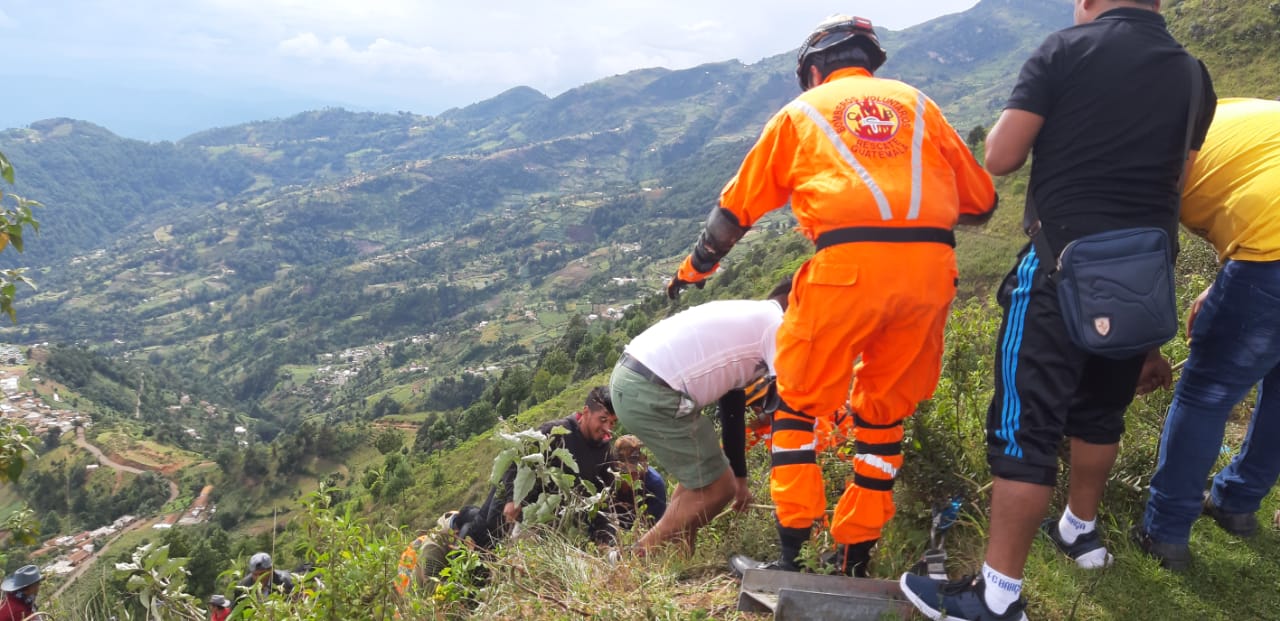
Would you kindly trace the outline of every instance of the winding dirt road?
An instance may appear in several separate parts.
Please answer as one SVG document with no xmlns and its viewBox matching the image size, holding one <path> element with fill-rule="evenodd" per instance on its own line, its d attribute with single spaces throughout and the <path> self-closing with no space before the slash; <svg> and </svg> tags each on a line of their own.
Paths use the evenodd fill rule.
<svg viewBox="0 0 1280 621">
<path fill-rule="evenodd" d="M 75 568 L 53 594 L 51 599 L 56 599 L 96 562 L 103 552 L 109 549 L 114 542 L 126 533 L 143 528 L 151 528 L 154 524 L 167 520 L 172 514 L 162 514 L 149 520 L 138 520 L 122 529 L 95 551 Z M 85 438 L 84 427 L 76 429 L 74 443 L 94 455 L 100 464 L 115 470 L 118 474 L 124 472 L 138 474 L 150 471 L 119 463 L 111 459 L 97 447 L 88 442 Z M 170 492 L 167 504 L 177 499 L 180 491 L 178 484 L 170 479 L 166 479 Z"/>
</svg>

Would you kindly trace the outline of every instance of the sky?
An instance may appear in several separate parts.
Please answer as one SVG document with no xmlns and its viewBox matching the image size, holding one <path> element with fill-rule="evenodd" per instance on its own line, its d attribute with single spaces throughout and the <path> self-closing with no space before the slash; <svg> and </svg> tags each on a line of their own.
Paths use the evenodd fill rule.
<svg viewBox="0 0 1280 621">
<path fill-rule="evenodd" d="M 66 116 L 94 122 L 124 136 L 148 140 L 177 139 L 199 129 L 282 116 L 329 105 L 356 110 L 433 114 L 486 99 L 515 86 L 526 85 L 552 96 L 596 79 L 648 67 L 683 68 L 735 58 L 748 63 L 797 48 L 814 25 L 835 11 L 867 16 L 879 27 L 897 30 L 972 7 L 978 0 L 853 1 L 842 4 L 804 0 L 643 0 L 491 0 L 484 2 L 425 0 L 0 0 L 0 127 L 18 127 L 43 118 Z"/>
</svg>

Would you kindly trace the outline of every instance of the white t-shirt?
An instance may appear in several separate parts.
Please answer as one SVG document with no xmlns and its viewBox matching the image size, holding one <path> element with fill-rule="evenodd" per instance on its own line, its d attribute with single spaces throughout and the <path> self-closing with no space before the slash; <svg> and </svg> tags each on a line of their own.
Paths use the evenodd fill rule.
<svg viewBox="0 0 1280 621">
<path fill-rule="evenodd" d="M 777 330 L 782 322 L 783 310 L 777 302 L 770 300 L 728 300 L 708 302 L 688 309 L 655 324 L 633 339 L 625 348 L 625 352 L 643 364 L 674 389 L 688 395 L 700 408 L 715 402 L 728 391 L 745 387 L 755 380 L 773 372 Z"/>
</svg>

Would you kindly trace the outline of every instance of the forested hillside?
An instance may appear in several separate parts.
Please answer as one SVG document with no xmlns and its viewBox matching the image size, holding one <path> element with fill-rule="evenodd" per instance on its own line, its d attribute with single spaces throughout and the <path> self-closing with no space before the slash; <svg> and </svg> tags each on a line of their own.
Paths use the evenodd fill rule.
<svg viewBox="0 0 1280 621">
<path fill-rule="evenodd" d="M 22 372 L 40 375 L 93 419 L 87 442 L 136 459 L 172 450 L 157 468 L 178 490 L 167 505 L 161 476 L 85 474 L 91 459 L 69 434 L 50 439 L 42 463 L 18 487 L 50 535 L 96 526 L 130 508 L 164 515 L 188 506 L 210 485 L 218 513 L 200 525 L 160 533 L 138 530 L 113 543 L 108 558 L 124 564 L 142 541 L 168 544 L 170 556 L 187 558 L 191 576 L 165 586 L 148 577 L 147 592 L 172 603 L 222 590 L 253 551 L 272 548 L 282 566 L 319 565 L 329 591 L 275 618 L 385 618 L 397 602 L 388 592 L 396 556 L 419 529 L 429 528 L 441 513 L 481 499 L 504 433 L 575 411 L 589 387 L 604 383 L 625 342 L 660 318 L 709 299 L 759 297 L 811 252 L 783 212 L 755 226 L 704 291 L 691 291 L 676 305 L 656 295 L 766 118 L 796 94 L 791 51 L 748 65 L 732 60 L 684 70 L 645 69 L 588 84 L 552 98 L 525 87 L 434 117 L 325 110 L 202 132 L 170 144 L 123 140 L 87 122 L 58 118 L 0 134 L 0 149 L 15 163 L 21 194 L 47 203 L 27 254 L 2 256 L 6 264 L 30 264 L 39 290 L 19 289 L 18 325 L 3 329 L 3 340 L 50 343 Z M 972 569 L 984 530 L 987 474 L 980 449 L 997 312 L 988 295 L 1023 239 L 1018 227 L 1025 175 L 999 180 L 1002 209 L 988 226 L 959 231 L 961 284 L 940 393 L 911 423 L 898 522 L 882 544 L 876 575 L 891 577 L 919 557 L 933 504 L 962 495 L 966 510 L 951 552 L 957 568 Z M 717 521 L 698 556 L 607 566 L 601 553 L 577 551 L 575 538 L 514 546 L 483 566 L 497 578 L 489 588 L 467 582 L 413 602 L 408 618 L 461 617 L 731 618 L 734 586 L 720 569 L 726 552 L 772 553 L 773 523 L 766 511 Z M 1070 1 L 983 0 L 970 11 L 883 36 L 891 58 L 881 75 L 905 78 L 936 99 L 975 149 L 1000 108 L 1021 62 L 1049 31 L 1070 25 Z M 1047 549 L 1033 555 L 1036 618 L 1167 618 L 1190 611 L 1205 618 L 1268 618 L 1277 570 L 1266 559 L 1280 551 L 1273 535 L 1249 549 L 1199 531 L 1221 558 L 1177 584 L 1122 547 L 1120 565 L 1104 580 L 1066 570 Z M 1280 9 L 1268 0 L 1183 0 L 1164 7 L 1173 31 L 1209 65 L 1221 95 L 1280 96 L 1272 76 L 1280 57 Z M 1107 537 L 1119 545 L 1144 493 L 1167 396 L 1138 402 L 1106 505 Z M 99 618 L 122 600 L 127 613 L 141 619 L 137 593 L 99 563 L 58 606 L 66 618 Z M 1194 241 L 1185 239 L 1179 286 L 1185 298 L 1212 277 L 1213 257 Z M 766 458 L 751 457 L 756 497 L 764 502 Z M 482 562 L 468 555 L 455 561 L 468 577 Z M 827 465 L 834 486 L 847 474 L 835 459 Z M 32 549 L 14 547 L 6 562 L 17 563 Z M 1133 603 L 1132 593 L 1148 593 L 1160 603 Z"/>
</svg>

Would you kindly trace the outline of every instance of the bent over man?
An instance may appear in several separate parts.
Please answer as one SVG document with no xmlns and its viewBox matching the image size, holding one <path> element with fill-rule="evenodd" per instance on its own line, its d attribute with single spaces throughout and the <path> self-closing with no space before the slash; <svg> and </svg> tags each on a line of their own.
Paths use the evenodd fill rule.
<svg viewBox="0 0 1280 621">
<path fill-rule="evenodd" d="M 1189 540 L 1192 525 L 1203 511 L 1232 535 L 1247 537 L 1257 532 L 1256 512 L 1280 475 L 1280 312 L 1280 185 L 1280 101 L 1223 98 L 1185 186 L 1180 220 L 1188 229 L 1210 240 L 1224 264 L 1218 276 L 1193 304 L 1186 323 L 1191 347 L 1164 424 L 1157 469 L 1151 480 L 1150 497 L 1138 536 L 1142 548 L 1171 570 L 1186 570 L 1191 560 Z M 1228 416 L 1255 384 L 1259 385 L 1257 401 L 1240 452 L 1226 468 L 1213 477 L 1209 493 L 1205 494 L 1205 480 L 1219 455 Z"/>
<path fill-rule="evenodd" d="M 772 373 L 777 329 L 781 322 L 792 283 L 790 277 L 773 289 L 767 300 L 722 300 L 699 305 L 662 320 L 635 337 L 626 347 L 610 377 L 610 389 L 618 415 L 626 428 L 640 438 L 677 483 L 663 518 L 636 543 L 635 551 L 641 555 L 666 542 L 681 539 L 689 551 L 695 547 L 697 531 L 734 499 L 738 510 L 744 509 L 750 498 L 745 457 L 745 387 Z M 718 441 L 712 421 L 699 412 L 715 402 L 722 424 L 723 448 Z"/>
<path fill-rule="evenodd" d="M 835 15 L 822 22 L 801 46 L 796 69 L 803 93 L 773 116 L 711 213 L 699 239 L 667 289 L 670 296 L 710 275 L 733 246 L 761 216 L 790 202 L 801 232 L 815 244 L 816 252 L 797 273 L 788 309 L 778 334 L 777 375 L 781 405 L 773 420 L 771 485 L 781 546 L 780 569 L 796 569 L 797 554 L 827 507 L 822 474 L 816 462 L 815 420 L 834 416 L 849 399 L 855 418 L 856 456 L 854 480 L 837 505 L 830 531 L 842 550 L 837 561 L 844 572 L 864 575 L 870 551 L 893 512 L 892 488 L 901 460 L 902 421 L 934 392 L 940 373 L 944 327 L 957 279 L 953 228 L 960 219 L 977 224 L 989 216 L 997 204 L 992 182 L 932 100 L 906 83 L 872 76 L 887 58 L 868 19 Z"/>
</svg>

